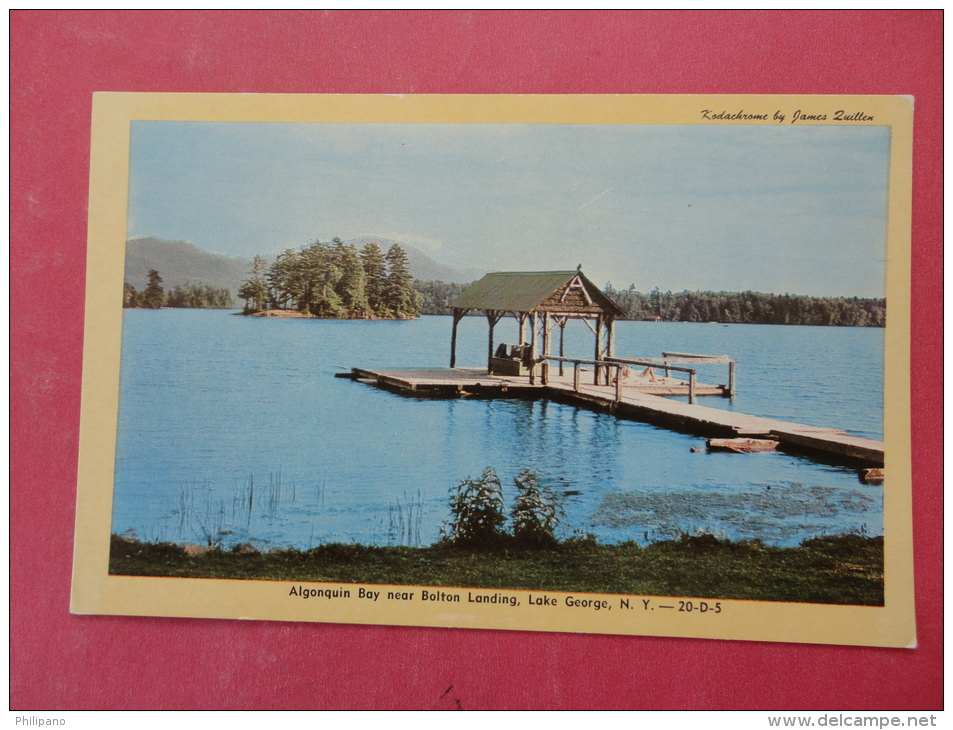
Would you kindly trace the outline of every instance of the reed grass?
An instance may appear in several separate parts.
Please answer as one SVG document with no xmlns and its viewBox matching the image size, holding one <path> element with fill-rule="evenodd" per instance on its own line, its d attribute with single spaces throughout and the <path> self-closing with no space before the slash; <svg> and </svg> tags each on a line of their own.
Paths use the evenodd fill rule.
<svg viewBox="0 0 953 730">
<path fill-rule="evenodd" d="M 395 503 L 388 508 L 388 542 L 392 545 L 417 547 L 421 546 L 421 531 L 423 519 L 423 503 L 421 491 L 418 489 L 414 497 L 409 497 L 405 492 L 403 503 L 399 496 Z"/>
</svg>

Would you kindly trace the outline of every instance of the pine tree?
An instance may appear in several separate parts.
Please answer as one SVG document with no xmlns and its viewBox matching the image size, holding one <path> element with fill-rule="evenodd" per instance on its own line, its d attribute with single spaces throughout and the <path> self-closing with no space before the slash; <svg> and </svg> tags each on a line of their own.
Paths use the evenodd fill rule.
<svg viewBox="0 0 953 730">
<path fill-rule="evenodd" d="M 317 281 L 323 255 L 323 248 L 316 241 L 302 249 L 299 258 L 299 274 L 301 281 L 301 291 L 298 301 L 298 310 L 309 314 L 312 310 L 312 304 L 315 300 L 317 288 Z"/>
<path fill-rule="evenodd" d="M 356 318 L 364 318 L 369 315 L 371 309 L 366 297 L 364 269 L 356 248 L 352 245 L 342 243 L 339 239 L 334 239 L 334 254 L 341 272 L 341 277 L 335 288 L 349 317 Z"/>
<path fill-rule="evenodd" d="M 389 266 L 384 293 L 384 303 L 387 309 L 396 317 L 418 317 L 423 298 L 411 287 L 412 276 L 409 271 L 408 261 L 404 250 L 397 244 L 393 244 L 389 249 L 385 258 Z"/>
<path fill-rule="evenodd" d="M 259 256 L 253 256 L 251 276 L 241 285 L 238 296 L 246 301 L 244 312 L 265 310 L 269 297 L 268 287 L 264 277 L 266 273 L 266 258 Z"/>
<path fill-rule="evenodd" d="M 163 280 L 158 271 L 154 269 L 150 269 L 148 275 L 148 284 L 142 296 L 142 306 L 147 308 L 158 309 L 165 305 L 166 297 L 164 290 L 161 285 Z"/>
<path fill-rule="evenodd" d="M 346 316 L 346 310 L 336 288 L 342 274 L 334 249 L 316 242 L 303 251 L 303 267 L 307 304 L 306 308 L 300 307 L 303 311 L 308 311 L 315 316 L 329 318 L 337 318 Z"/>
<path fill-rule="evenodd" d="M 270 295 L 276 305 L 281 308 L 292 306 L 299 300 L 303 293 L 304 286 L 301 274 L 301 254 L 293 249 L 287 249 L 284 253 L 280 254 L 269 269 L 266 278 L 269 287 Z"/>
<path fill-rule="evenodd" d="M 134 308 L 140 306 L 140 299 L 141 295 L 132 284 L 124 281 L 123 294 L 123 308 Z"/>
<path fill-rule="evenodd" d="M 381 316 L 386 315 L 386 308 L 384 300 L 384 296 L 387 280 L 386 264 L 384 256 L 377 242 L 371 241 L 362 248 L 360 256 L 364 271 L 365 287 L 365 293 L 368 304 L 376 315 Z"/>
</svg>

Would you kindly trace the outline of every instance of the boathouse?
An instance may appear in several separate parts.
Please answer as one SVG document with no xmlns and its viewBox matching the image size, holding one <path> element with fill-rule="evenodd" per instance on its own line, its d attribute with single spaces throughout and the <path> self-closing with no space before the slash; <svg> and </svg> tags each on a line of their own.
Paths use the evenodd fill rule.
<svg viewBox="0 0 953 730">
<path fill-rule="evenodd" d="M 614 356 L 614 321 L 625 313 L 591 282 L 580 269 L 572 271 L 517 272 L 497 272 L 487 274 L 449 304 L 453 315 L 450 367 L 456 368 L 456 342 L 458 327 L 462 319 L 472 312 L 483 312 L 489 324 L 487 373 L 499 375 L 529 375 L 532 380 L 541 369 L 545 383 L 554 330 L 559 327 L 559 357 L 564 357 L 564 337 L 566 324 L 571 319 L 584 320 L 595 336 L 594 360 L 601 361 Z M 513 316 L 519 323 L 519 344 L 494 348 L 494 328 L 504 316 Z"/>
</svg>

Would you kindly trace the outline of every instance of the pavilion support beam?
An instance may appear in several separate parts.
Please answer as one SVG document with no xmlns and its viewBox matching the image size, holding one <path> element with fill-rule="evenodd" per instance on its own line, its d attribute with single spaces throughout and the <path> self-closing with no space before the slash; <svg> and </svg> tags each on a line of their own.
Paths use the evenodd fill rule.
<svg viewBox="0 0 953 730">
<path fill-rule="evenodd" d="M 595 347 L 594 358 L 597 362 L 602 359 L 603 318 L 599 316 L 596 321 L 595 338 Z M 602 366 L 596 364 L 594 367 L 594 385 L 599 385 Z"/>
<path fill-rule="evenodd" d="M 542 335 L 543 343 L 543 358 L 548 358 L 550 354 L 550 331 L 549 320 L 550 318 L 548 313 L 544 313 L 543 318 L 543 331 Z M 542 385 L 548 385 L 549 362 L 548 359 L 544 359 L 541 365 Z"/>
<path fill-rule="evenodd" d="M 486 314 L 489 326 L 488 341 L 488 350 L 487 371 L 488 375 L 492 373 L 492 360 L 494 353 L 494 328 L 501 318 L 503 313 L 492 310 L 487 310 Z"/>
<path fill-rule="evenodd" d="M 559 357 L 561 358 L 565 357 L 565 328 L 568 321 L 568 317 L 563 317 L 558 320 L 560 329 L 559 348 Z M 563 377 L 564 371 L 564 363 L 561 359 L 559 362 L 559 375 Z"/>
<path fill-rule="evenodd" d="M 465 309 L 453 308 L 453 315 L 452 332 L 451 343 L 450 368 L 455 368 L 456 364 L 456 345 L 458 325 L 463 316 L 465 316 L 468 310 Z"/>
<path fill-rule="evenodd" d="M 530 346 L 529 379 L 531 385 L 535 385 L 538 350 L 538 337 L 537 333 L 538 327 L 538 314 L 534 312 L 530 314 L 531 331 Z"/>
</svg>

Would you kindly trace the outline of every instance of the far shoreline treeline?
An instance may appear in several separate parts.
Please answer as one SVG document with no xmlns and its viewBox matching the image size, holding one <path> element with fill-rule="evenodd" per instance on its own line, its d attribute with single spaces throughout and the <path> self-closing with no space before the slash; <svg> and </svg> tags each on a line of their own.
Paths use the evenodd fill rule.
<svg viewBox="0 0 953 730">
<path fill-rule="evenodd" d="M 749 324 L 884 327 L 886 322 L 886 302 L 885 298 L 826 297 L 750 292 L 662 292 L 657 288 L 647 294 L 637 291 L 633 284 L 624 290 L 615 290 L 609 282 L 603 292 L 624 310 L 623 320 Z M 435 281 L 414 281 L 414 287 L 423 297 L 422 315 L 451 315 L 448 304 L 467 289 L 469 285 Z"/>
<path fill-rule="evenodd" d="M 261 314 L 273 310 L 311 317 L 342 319 L 413 319 L 423 315 L 452 315 L 449 303 L 471 285 L 437 280 L 416 280 L 412 276 L 405 251 L 396 243 L 384 253 L 375 241 L 359 249 L 336 238 L 327 244 L 316 242 L 297 250 L 289 248 L 271 264 L 261 255 L 253 258 L 250 275 L 239 288 L 238 296 L 244 301 L 243 314 Z M 648 293 L 639 292 L 633 284 L 621 291 L 608 282 L 602 291 L 623 310 L 622 320 L 742 324 L 872 327 L 886 326 L 886 298 L 830 297 L 752 292 L 662 291 L 657 287 Z M 227 288 L 193 284 L 179 285 L 167 293 L 161 288 L 162 277 L 156 269 L 150 269 L 147 287 L 141 291 L 124 281 L 123 307 L 130 308 L 236 308 L 235 300 Z"/>
<path fill-rule="evenodd" d="M 161 285 L 163 280 L 157 269 L 150 269 L 148 273 L 148 286 L 140 292 L 130 283 L 124 281 L 123 298 L 123 308 L 159 309 L 164 308 L 227 309 L 234 308 L 235 304 L 231 294 L 227 288 L 190 284 L 176 286 L 168 293 Z"/>
</svg>

